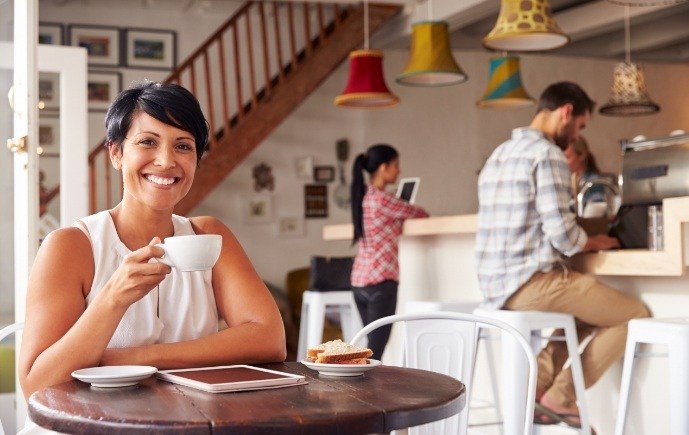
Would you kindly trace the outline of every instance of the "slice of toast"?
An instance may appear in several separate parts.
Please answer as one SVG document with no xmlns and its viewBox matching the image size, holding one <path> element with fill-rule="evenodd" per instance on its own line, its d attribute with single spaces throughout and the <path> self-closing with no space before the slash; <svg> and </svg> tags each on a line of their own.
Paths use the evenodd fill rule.
<svg viewBox="0 0 689 435">
<path fill-rule="evenodd" d="M 373 355 L 371 349 L 353 346 L 338 339 L 324 343 L 315 347 L 307 349 L 307 357 L 314 360 L 318 363 L 334 364 L 345 363 L 354 363 L 361 364 L 360 359 L 366 359 Z M 352 360 L 357 360 L 357 362 L 352 362 Z"/>
</svg>

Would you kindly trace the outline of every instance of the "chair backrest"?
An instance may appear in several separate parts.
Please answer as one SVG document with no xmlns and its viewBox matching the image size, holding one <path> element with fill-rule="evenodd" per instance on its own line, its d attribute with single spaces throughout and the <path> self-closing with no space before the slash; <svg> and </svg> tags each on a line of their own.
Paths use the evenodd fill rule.
<svg viewBox="0 0 689 435">
<path fill-rule="evenodd" d="M 512 337 L 522 348 L 529 362 L 528 387 L 526 401 L 526 417 L 524 423 L 524 434 L 528 435 L 532 433 L 537 371 L 536 361 L 530 345 L 518 330 L 501 321 L 471 314 L 437 311 L 439 312 L 410 313 L 389 316 L 374 321 L 360 330 L 350 342 L 357 345 L 372 331 L 382 326 L 397 323 L 403 323 L 405 366 L 433 371 L 454 377 L 465 383 L 467 398 L 470 397 L 472 382 L 476 343 L 479 327 L 493 327 Z M 468 423 L 468 403 L 459 415 L 437 422 L 410 429 L 411 434 L 466 434 Z"/>
<path fill-rule="evenodd" d="M 0 341 L 1 341 L 8 336 L 24 328 L 24 322 L 18 322 L 0 329 Z M 0 418 L 0 435 L 4 435 L 3 423 Z M 12 377 L 15 378 L 14 362 L 12 360 Z M 18 399 L 21 395 L 21 392 L 15 390 L 15 395 Z M 0 370 L 5 369 L 4 364 L 0 364 Z"/>
</svg>

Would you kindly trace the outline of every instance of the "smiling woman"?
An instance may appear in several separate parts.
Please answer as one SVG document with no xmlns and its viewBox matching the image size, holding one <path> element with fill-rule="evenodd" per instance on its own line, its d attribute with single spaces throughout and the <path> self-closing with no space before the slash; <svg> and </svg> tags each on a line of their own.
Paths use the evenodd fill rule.
<svg viewBox="0 0 689 435">
<path fill-rule="evenodd" d="M 31 272 L 26 313 L 26 323 L 19 365 L 20 380 L 26 397 L 39 389 L 68 380 L 73 371 L 90 367 L 114 365 L 138 365 L 169 369 L 229 364 L 283 361 L 286 353 L 283 323 L 274 300 L 231 231 L 218 219 L 208 216 L 188 218 L 173 214 L 174 207 L 189 191 L 208 140 L 207 123 L 194 96 L 179 85 L 145 82 L 126 90 L 116 97 L 106 115 L 107 145 L 112 165 L 123 173 L 124 192 L 122 201 L 112 209 L 82 218 L 69 227 L 54 231 L 42 243 Z M 165 255 L 159 243 L 167 237 L 214 233 L 222 237 L 220 256 L 212 269 L 187 272 L 155 260 Z M 219 316 L 230 326 L 218 332 Z"/>
</svg>

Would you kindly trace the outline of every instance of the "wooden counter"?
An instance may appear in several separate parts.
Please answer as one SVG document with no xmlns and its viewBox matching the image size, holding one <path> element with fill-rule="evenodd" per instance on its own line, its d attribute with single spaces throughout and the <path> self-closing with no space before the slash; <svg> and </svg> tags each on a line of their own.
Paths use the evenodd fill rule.
<svg viewBox="0 0 689 435">
<path fill-rule="evenodd" d="M 686 265 L 684 246 L 689 246 L 687 243 L 683 243 L 688 235 L 683 229 L 685 223 L 689 222 L 689 197 L 668 198 L 663 201 L 664 251 L 653 251 L 638 249 L 605 251 L 575 255 L 569 261 L 574 269 L 596 275 L 623 276 L 683 276 L 686 272 Z M 454 234 L 475 234 L 477 225 L 477 214 L 467 215 L 433 217 L 422 219 L 411 219 L 404 222 L 403 236 L 434 236 Z M 352 240 L 352 224 L 347 224 L 324 226 L 323 240 Z"/>
</svg>

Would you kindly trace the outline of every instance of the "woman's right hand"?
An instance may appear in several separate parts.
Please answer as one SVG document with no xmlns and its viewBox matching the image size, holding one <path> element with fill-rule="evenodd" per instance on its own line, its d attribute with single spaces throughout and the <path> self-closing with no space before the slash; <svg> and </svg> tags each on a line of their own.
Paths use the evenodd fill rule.
<svg viewBox="0 0 689 435">
<path fill-rule="evenodd" d="M 158 237 L 154 237 L 146 246 L 130 253 L 124 257 L 122 262 L 115 272 L 107 282 L 102 292 L 117 306 L 125 309 L 142 298 L 160 283 L 171 270 L 171 267 L 161 262 L 152 259 L 160 257 L 164 254 L 163 249 L 154 245 L 161 242 Z"/>
</svg>

